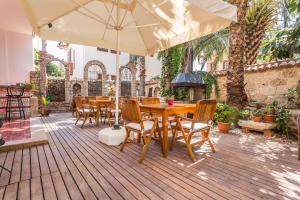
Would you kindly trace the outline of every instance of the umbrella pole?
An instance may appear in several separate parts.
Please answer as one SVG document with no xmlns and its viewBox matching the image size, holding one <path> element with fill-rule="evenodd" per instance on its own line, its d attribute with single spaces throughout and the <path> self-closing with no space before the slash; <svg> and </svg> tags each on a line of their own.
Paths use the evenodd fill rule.
<svg viewBox="0 0 300 200">
<path fill-rule="evenodd" d="M 119 87 L 119 63 L 120 45 L 120 27 L 116 26 L 117 36 L 117 44 L 116 61 L 116 93 L 115 106 L 116 110 L 115 115 L 115 122 L 114 129 L 116 130 L 120 129 L 119 120 Z M 117 23 L 119 22 L 119 6 L 117 9 Z"/>
</svg>

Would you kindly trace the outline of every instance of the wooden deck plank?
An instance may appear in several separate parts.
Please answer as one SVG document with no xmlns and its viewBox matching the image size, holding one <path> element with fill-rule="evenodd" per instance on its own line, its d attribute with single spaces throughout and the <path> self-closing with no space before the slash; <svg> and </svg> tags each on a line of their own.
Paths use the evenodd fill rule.
<svg viewBox="0 0 300 200">
<path fill-rule="evenodd" d="M 18 183 L 14 183 L 12 184 L 11 184 L 6 187 L 5 194 L 3 200 L 10 200 L 17 199 L 18 191 Z"/>
<path fill-rule="evenodd" d="M 29 180 L 31 178 L 31 174 L 30 159 L 30 152 L 29 148 L 27 148 L 23 149 L 22 165 L 21 180 Z"/>
<path fill-rule="evenodd" d="M 40 200 L 44 199 L 43 193 L 43 189 L 41 179 L 41 177 L 35 177 L 30 180 L 31 188 L 30 186 L 31 190 L 31 199 L 34 200 Z"/>
<path fill-rule="evenodd" d="M 53 182 L 54 186 L 57 196 L 58 199 L 61 200 L 69 200 L 70 198 L 69 194 L 68 193 L 67 189 L 61 176 L 60 172 L 55 172 L 51 174 L 51 175 Z"/>
<path fill-rule="evenodd" d="M 22 181 L 19 183 L 18 196 L 18 200 L 26 200 L 30 199 L 30 181 L 28 180 L 24 180 L 26 181 Z"/>
<path fill-rule="evenodd" d="M 50 171 L 46 158 L 43 146 L 41 145 L 39 146 L 37 146 L 37 150 L 39 163 L 41 172 L 41 176 L 45 175 L 50 173 Z"/>
<path fill-rule="evenodd" d="M 5 191 L 6 186 L 2 186 L 1 188 L 0 186 L 0 199 L 4 199 L 3 198 Z"/>
<path fill-rule="evenodd" d="M 4 164 L 4 167 L 11 171 L 13 166 L 13 162 L 15 154 L 15 151 L 9 151 L 7 154 Z M 1 171 L 0 187 L 3 186 L 9 185 L 8 184 L 10 179 L 11 173 L 5 170 L 4 171 L 1 167 L 2 173 Z"/>
<path fill-rule="evenodd" d="M 42 182 L 43 192 L 45 200 L 55 200 L 57 199 L 56 194 L 53 183 L 52 179 L 50 174 L 43 174 L 41 178 Z"/>
<path fill-rule="evenodd" d="M 30 167 L 31 171 L 31 178 L 40 177 L 41 175 L 41 170 L 40 166 L 39 161 L 37 150 L 37 148 L 38 147 L 34 146 L 30 148 L 30 161 L 31 169 Z"/>
<path fill-rule="evenodd" d="M 19 182 L 21 178 L 22 162 L 22 149 L 20 149 L 16 151 L 14 162 L 11 174 L 10 184 Z"/>
</svg>

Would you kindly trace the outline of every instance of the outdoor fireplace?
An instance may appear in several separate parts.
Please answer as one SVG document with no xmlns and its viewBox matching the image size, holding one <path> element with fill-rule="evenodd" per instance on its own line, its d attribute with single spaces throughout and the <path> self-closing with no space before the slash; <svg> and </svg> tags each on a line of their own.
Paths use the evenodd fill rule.
<svg viewBox="0 0 300 200">
<path fill-rule="evenodd" d="M 186 72 L 182 73 L 178 73 L 174 79 L 172 80 L 171 85 L 173 87 L 178 87 L 189 88 L 189 98 L 183 101 L 188 102 L 194 102 L 198 100 L 204 99 L 205 97 L 206 84 L 204 84 L 204 82 L 201 76 L 201 74 L 197 73 L 193 73 Z"/>
</svg>

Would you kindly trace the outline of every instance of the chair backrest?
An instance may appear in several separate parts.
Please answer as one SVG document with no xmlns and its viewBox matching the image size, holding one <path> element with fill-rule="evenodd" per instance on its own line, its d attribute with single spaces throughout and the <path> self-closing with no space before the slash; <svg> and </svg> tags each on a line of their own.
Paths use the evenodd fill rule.
<svg viewBox="0 0 300 200">
<path fill-rule="evenodd" d="M 202 122 L 206 123 L 213 119 L 213 118 L 216 108 L 217 103 L 216 100 L 201 100 L 197 102 L 196 107 L 195 114 L 194 112 L 193 118 L 193 122 Z"/>
<path fill-rule="evenodd" d="M 122 117 L 125 123 L 132 122 L 136 123 L 140 123 L 141 121 L 141 116 L 140 109 L 138 101 L 134 100 L 126 99 L 128 100 L 123 100 L 121 109 Z"/>
<path fill-rule="evenodd" d="M 76 109 L 79 108 L 81 108 L 82 107 L 84 102 L 82 101 L 85 101 L 85 97 L 77 96 L 78 97 L 74 97 L 74 98 Z"/>
<path fill-rule="evenodd" d="M 109 96 L 96 96 L 96 100 L 109 100 Z"/>
<path fill-rule="evenodd" d="M 144 105 L 156 104 L 160 104 L 160 99 L 155 97 L 144 97 L 141 99 L 141 103 Z"/>
</svg>

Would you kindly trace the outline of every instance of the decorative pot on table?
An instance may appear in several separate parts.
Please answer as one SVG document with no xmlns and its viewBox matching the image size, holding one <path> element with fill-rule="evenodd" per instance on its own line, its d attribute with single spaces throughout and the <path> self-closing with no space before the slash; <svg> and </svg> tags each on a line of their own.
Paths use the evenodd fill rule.
<svg viewBox="0 0 300 200">
<path fill-rule="evenodd" d="M 170 106 L 172 106 L 174 104 L 174 100 L 166 100 L 167 104 Z"/>
</svg>

